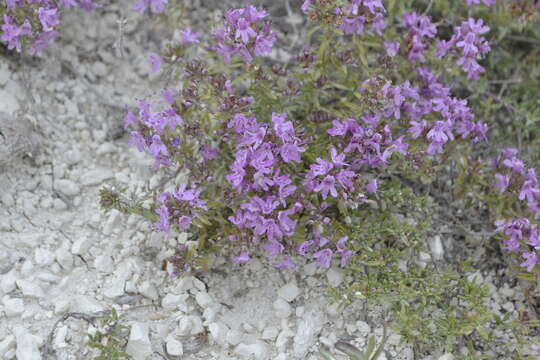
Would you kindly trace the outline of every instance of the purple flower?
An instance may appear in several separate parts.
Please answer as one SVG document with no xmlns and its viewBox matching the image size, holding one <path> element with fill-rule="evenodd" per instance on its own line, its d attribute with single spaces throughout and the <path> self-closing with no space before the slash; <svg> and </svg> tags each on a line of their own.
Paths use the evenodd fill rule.
<svg viewBox="0 0 540 360">
<path fill-rule="evenodd" d="M 53 30 L 53 27 L 58 25 L 59 23 L 59 15 L 57 9 L 55 8 L 46 9 L 42 7 L 40 7 L 38 11 L 38 16 L 40 20 L 42 27 L 43 31 L 46 32 Z"/>
<path fill-rule="evenodd" d="M 329 193 L 333 197 L 337 197 L 338 194 L 335 185 L 335 177 L 330 175 L 327 175 L 314 189 L 315 192 L 321 192 L 323 198 L 325 201 Z"/>
<path fill-rule="evenodd" d="M 169 211 L 166 205 L 162 205 L 161 207 L 156 210 L 156 212 L 160 217 L 159 221 L 155 224 L 157 230 L 167 233 L 170 233 L 169 212 Z"/>
<path fill-rule="evenodd" d="M 316 159 L 317 164 L 312 164 L 310 167 L 310 173 L 314 176 L 321 176 L 326 175 L 332 168 L 333 170 L 333 164 L 327 161 L 320 158 Z"/>
<path fill-rule="evenodd" d="M 277 113 L 272 113 L 272 119 L 274 134 L 284 142 L 288 142 L 293 140 L 295 136 L 294 129 L 293 125 L 291 121 L 286 121 L 288 114 L 286 113 L 279 114 Z"/>
<path fill-rule="evenodd" d="M 205 145 L 201 148 L 201 155 L 203 158 L 204 162 L 217 158 L 219 153 L 217 149 L 214 149 L 209 146 Z"/>
<path fill-rule="evenodd" d="M 250 261 L 250 259 L 251 259 L 247 250 L 243 250 L 240 254 L 240 255 L 234 258 L 233 261 L 236 263 L 240 264 L 244 264 Z"/>
<path fill-rule="evenodd" d="M 65 8 L 77 7 L 77 2 L 74 0 L 60 0 L 60 4 Z"/>
<path fill-rule="evenodd" d="M 354 189 L 354 184 L 351 180 L 356 177 L 356 175 L 353 171 L 342 169 L 336 174 L 336 178 L 341 186 L 346 189 Z"/>
<path fill-rule="evenodd" d="M 534 267 L 538 264 L 540 263 L 540 259 L 537 254 L 536 252 L 533 251 L 529 252 L 525 252 L 522 254 L 522 258 L 526 260 L 519 265 L 522 267 L 526 267 L 528 272 L 531 272 Z"/>
<path fill-rule="evenodd" d="M 165 6 L 168 2 L 168 0 L 139 0 L 134 7 L 134 10 L 142 14 L 143 13 L 149 8 L 150 8 L 151 12 L 154 13 L 160 13 L 165 11 Z"/>
<path fill-rule="evenodd" d="M 341 267 L 345 267 L 350 261 L 351 260 L 354 253 L 353 251 L 347 249 L 345 243 L 348 239 L 347 235 L 344 237 L 340 238 L 336 244 L 336 254 L 341 257 L 340 264 Z"/>
<path fill-rule="evenodd" d="M 400 47 L 400 43 L 396 41 L 397 42 L 385 42 L 384 45 L 386 52 L 387 55 L 391 57 L 392 57 L 396 56 L 399 52 Z"/>
<path fill-rule="evenodd" d="M 190 27 L 180 31 L 180 33 L 182 36 L 182 42 L 183 44 L 192 43 L 197 43 L 201 42 L 197 39 L 200 37 L 201 33 L 199 32 L 193 32 Z"/>
<path fill-rule="evenodd" d="M 154 74 L 160 72 L 161 68 L 161 64 L 162 65 L 164 61 L 163 58 L 162 58 L 156 54 L 152 54 L 150 55 L 150 59 L 151 69 L 150 74 Z"/>
<path fill-rule="evenodd" d="M 267 258 L 272 259 L 283 252 L 284 248 L 284 246 L 279 242 L 275 240 L 271 240 L 262 246 L 262 247 L 267 250 Z"/>
<path fill-rule="evenodd" d="M 3 33 L 0 36 L 0 40 L 7 42 L 8 46 L 10 50 L 15 48 L 17 52 L 21 52 L 21 40 L 23 36 L 32 36 L 32 30 L 31 25 L 27 18 L 21 26 L 16 25 L 11 17 L 7 15 L 4 15 L 4 23 L 1 28 Z"/>
<path fill-rule="evenodd" d="M 377 179 L 373 179 L 366 185 L 366 189 L 369 193 L 373 193 L 373 194 L 377 193 L 378 189 Z"/>
<path fill-rule="evenodd" d="M 274 265 L 276 267 L 280 269 L 286 269 L 293 270 L 297 267 L 296 266 L 292 261 L 289 255 L 284 255 L 283 260 L 280 262 Z"/>
<path fill-rule="evenodd" d="M 239 18 L 236 24 L 237 28 L 236 30 L 235 37 L 236 39 L 241 38 L 243 43 L 246 44 L 249 42 L 249 38 L 252 37 L 256 37 L 256 32 L 251 28 L 249 23 L 243 18 Z"/>
<path fill-rule="evenodd" d="M 124 121 L 124 129 L 126 129 L 127 130 L 130 125 L 133 125 L 137 124 L 139 120 L 138 119 L 131 111 L 128 111 Z"/>
<path fill-rule="evenodd" d="M 281 156 L 284 161 L 284 162 L 288 163 L 292 161 L 299 163 L 301 162 L 300 153 L 304 152 L 305 150 L 304 148 L 297 145 L 298 144 L 288 143 L 290 144 L 285 144 L 281 146 L 279 150 Z"/>
<path fill-rule="evenodd" d="M 496 188 L 502 193 L 504 193 L 508 187 L 509 185 L 510 178 L 506 175 L 499 174 L 495 174 L 497 181 L 495 185 Z"/>
<path fill-rule="evenodd" d="M 496 0 L 464 0 L 467 5 L 469 6 L 473 5 L 477 5 L 481 3 L 481 2 L 485 4 L 487 6 L 492 6 L 496 4 Z"/>
<path fill-rule="evenodd" d="M 164 89 L 161 94 L 163 98 L 167 104 L 171 105 L 175 102 L 174 95 L 174 91 L 168 89 Z"/>
<path fill-rule="evenodd" d="M 303 256 L 306 256 L 308 251 L 310 250 L 310 248 L 314 243 L 314 241 L 312 240 L 308 240 L 306 241 L 305 241 L 296 246 L 296 249 L 299 254 Z"/>
<path fill-rule="evenodd" d="M 53 41 L 59 34 L 59 32 L 53 30 L 53 31 L 44 32 L 39 35 L 35 38 L 34 37 L 33 43 L 28 51 L 29 55 L 35 55 L 39 54 L 50 46 Z"/>
<path fill-rule="evenodd" d="M 328 268 L 331 266 L 333 253 L 332 250 L 327 248 L 319 251 L 313 254 L 313 258 L 316 259 L 316 264 L 319 266 Z"/>
<path fill-rule="evenodd" d="M 182 229 L 187 229 L 190 225 L 192 221 L 192 218 L 184 215 L 182 216 L 180 216 L 178 220 L 179 226 Z"/>
<path fill-rule="evenodd" d="M 519 174 L 524 174 L 525 170 L 525 165 L 523 161 L 515 157 L 514 157 L 507 159 L 503 160 L 502 165 L 512 170 L 514 173 Z"/>
</svg>

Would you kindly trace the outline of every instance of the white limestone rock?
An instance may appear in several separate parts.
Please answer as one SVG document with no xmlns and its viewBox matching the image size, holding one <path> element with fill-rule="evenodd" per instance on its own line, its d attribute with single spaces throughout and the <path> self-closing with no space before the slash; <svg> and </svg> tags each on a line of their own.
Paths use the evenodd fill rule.
<svg viewBox="0 0 540 360">
<path fill-rule="evenodd" d="M 172 336 L 168 336 L 166 340 L 166 345 L 167 353 L 172 356 L 182 356 L 183 354 L 183 344 Z"/>
<path fill-rule="evenodd" d="M 320 312 L 312 309 L 305 312 L 302 319 L 298 322 L 297 331 L 294 338 L 293 349 L 294 355 L 299 359 L 304 359 L 309 349 L 315 342 L 318 335 L 322 331 L 323 320 Z"/>
<path fill-rule="evenodd" d="M 16 356 L 17 360 L 41 360 L 41 354 L 39 348 L 43 342 L 43 340 L 41 337 L 33 335 L 23 328 L 18 328 L 15 330 L 17 347 Z"/>
<path fill-rule="evenodd" d="M 337 287 L 341 284 L 343 280 L 343 276 L 342 272 L 338 269 L 334 268 L 330 268 L 327 272 L 326 276 L 328 281 L 329 285 L 333 287 Z"/>
<path fill-rule="evenodd" d="M 261 359 L 262 360 L 269 359 L 269 350 L 267 344 L 260 342 L 252 344 L 245 344 L 241 343 L 235 347 L 234 352 L 238 355 L 242 357 L 249 358 Z"/>
<path fill-rule="evenodd" d="M 279 298 L 274 301 L 273 306 L 275 313 L 278 318 L 287 318 L 292 312 L 292 308 L 290 304 L 282 298 Z"/>
<path fill-rule="evenodd" d="M 229 330 L 229 329 L 226 324 L 220 323 L 211 323 L 208 327 L 211 335 L 215 342 L 221 345 L 225 345 L 227 341 L 227 334 Z"/>
<path fill-rule="evenodd" d="M 300 292 L 299 288 L 292 282 L 285 285 L 278 290 L 278 296 L 281 296 L 280 297 L 288 302 L 292 302 L 300 293 Z"/>
<path fill-rule="evenodd" d="M 64 179 L 60 179 L 55 182 L 55 189 L 65 195 L 69 197 L 72 197 L 77 195 L 80 193 L 80 189 L 79 185 L 74 182 L 70 180 Z"/>
<path fill-rule="evenodd" d="M 180 310 L 184 312 L 188 312 L 188 307 L 187 300 L 190 296 L 188 294 L 176 295 L 169 293 L 162 300 L 162 307 L 167 310 Z"/>
<path fill-rule="evenodd" d="M 148 298 L 152 300 L 158 300 L 159 296 L 157 289 L 150 281 L 144 281 L 140 284 L 139 289 L 139 293 Z"/>
<path fill-rule="evenodd" d="M 11 317 L 21 315 L 24 311 L 25 307 L 23 299 L 17 298 L 11 298 L 8 296 L 4 296 L 3 300 L 2 300 L 4 307 L 4 311 L 7 317 Z"/>
<path fill-rule="evenodd" d="M 34 253 L 34 259 L 37 265 L 43 266 L 47 266 L 52 264 L 54 261 L 54 254 L 50 251 L 45 249 L 39 248 L 37 248 Z"/>
<path fill-rule="evenodd" d="M 278 335 L 279 333 L 279 328 L 275 326 L 272 326 L 265 328 L 261 336 L 261 339 L 265 340 L 274 341 Z"/>
<path fill-rule="evenodd" d="M 95 312 L 104 311 L 105 307 L 102 304 L 92 297 L 88 295 L 79 295 L 75 297 L 70 301 L 70 311 L 86 313 L 91 313 Z"/>
<path fill-rule="evenodd" d="M 91 186 L 98 185 L 102 183 L 106 180 L 110 179 L 114 177 L 114 173 L 109 169 L 94 169 L 96 170 L 91 170 L 87 172 L 81 176 L 81 184 L 84 186 Z"/>
<path fill-rule="evenodd" d="M 205 292 L 201 291 L 202 292 L 198 292 L 195 297 L 196 302 L 203 308 L 206 308 L 210 306 L 213 302 L 213 300 L 209 294 Z"/>
<path fill-rule="evenodd" d="M 89 250 L 92 245 L 92 240 L 86 237 L 87 236 L 82 236 L 73 243 L 71 250 L 73 254 L 78 255 L 83 255 Z"/>
<path fill-rule="evenodd" d="M 239 344 L 243 339 L 243 335 L 241 331 L 231 329 L 231 330 L 228 331 L 226 335 L 226 341 L 231 345 L 235 346 Z"/>
<path fill-rule="evenodd" d="M 152 353 L 152 348 L 151 343 L 149 337 L 149 329 L 148 324 L 144 323 L 136 322 L 131 327 L 130 334 L 128 342 L 126 349 L 126 353 L 130 355 L 136 360 L 146 360 Z"/>
<path fill-rule="evenodd" d="M 432 238 L 429 239 L 429 247 L 431 251 L 431 254 L 434 260 L 438 261 L 443 259 L 444 254 L 444 250 L 441 239 L 439 235 L 437 235 Z"/>
<path fill-rule="evenodd" d="M 43 298 L 45 295 L 41 287 L 37 283 L 25 280 L 19 279 L 15 281 L 17 285 L 23 294 L 24 296 L 29 297 L 39 298 Z"/>
<path fill-rule="evenodd" d="M 12 335 L 7 335 L 4 339 L 0 341 L 0 358 L 7 358 L 6 353 L 7 355 L 7 352 L 15 348 L 15 337 Z"/>
<path fill-rule="evenodd" d="M 109 273 L 113 272 L 114 268 L 114 263 L 112 257 L 108 255 L 100 255 L 95 258 L 94 263 L 93 263 L 95 268 L 99 271 L 103 273 Z"/>
<path fill-rule="evenodd" d="M 72 254 L 64 247 L 61 247 L 56 250 L 55 255 L 56 260 L 60 265 L 63 268 L 68 271 L 72 269 L 74 261 Z"/>
<path fill-rule="evenodd" d="M 7 273 L 0 276 L 0 289 L 3 293 L 7 294 L 16 289 L 16 282 L 17 278 L 16 275 L 16 271 L 17 270 L 13 269 Z"/>
<path fill-rule="evenodd" d="M 451 354 L 447 353 L 445 354 L 444 354 L 437 359 L 439 360 L 454 360 L 455 357 Z"/>
</svg>

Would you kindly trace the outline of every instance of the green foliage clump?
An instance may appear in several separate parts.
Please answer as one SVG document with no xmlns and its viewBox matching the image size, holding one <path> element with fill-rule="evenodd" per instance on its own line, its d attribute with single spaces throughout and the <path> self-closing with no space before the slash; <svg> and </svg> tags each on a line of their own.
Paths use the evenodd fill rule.
<svg viewBox="0 0 540 360">
<path fill-rule="evenodd" d="M 102 320 L 102 327 L 97 330 L 95 334 L 89 337 L 88 346 L 91 348 L 96 349 L 101 353 L 93 360 L 112 360 L 131 359 L 130 355 L 123 351 L 127 343 L 127 339 L 129 332 L 129 327 L 123 324 L 122 321 L 125 314 L 119 315 L 114 307 L 109 315 Z"/>
</svg>

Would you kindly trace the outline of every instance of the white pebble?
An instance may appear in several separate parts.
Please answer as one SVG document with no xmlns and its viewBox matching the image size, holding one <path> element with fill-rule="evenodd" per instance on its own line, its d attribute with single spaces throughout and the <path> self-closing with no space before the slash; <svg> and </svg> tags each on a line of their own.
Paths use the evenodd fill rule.
<svg viewBox="0 0 540 360">
<path fill-rule="evenodd" d="M 7 317 L 17 316 L 23 313 L 25 308 L 23 299 L 18 298 L 11 298 L 8 296 L 3 297 L 4 311 Z"/>
<path fill-rule="evenodd" d="M 292 309 L 288 302 L 281 298 L 278 298 L 278 299 L 274 301 L 273 306 L 274 309 L 277 317 L 280 318 L 286 318 L 292 313 Z"/>
<path fill-rule="evenodd" d="M 70 180 L 65 179 L 61 179 L 56 181 L 55 185 L 55 189 L 59 191 L 63 194 L 67 196 L 72 197 L 79 194 L 80 192 L 80 187 L 74 182 Z"/>
<path fill-rule="evenodd" d="M 30 333 L 25 329 L 21 328 L 17 328 L 15 332 L 17 345 L 16 356 L 18 360 L 41 360 L 41 354 L 39 348 L 43 342 L 43 339 Z"/>
<path fill-rule="evenodd" d="M 73 243 L 72 248 L 71 250 L 73 254 L 78 255 L 83 255 L 88 251 L 92 244 L 92 240 L 84 236 L 82 236 Z"/>
<path fill-rule="evenodd" d="M 189 295 L 185 294 L 181 295 L 176 295 L 168 293 L 162 300 L 162 307 L 167 310 L 175 310 L 179 309 L 182 311 L 187 312 L 187 304 L 186 302 L 189 296 Z"/>
<path fill-rule="evenodd" d="M 172 356 L 179 356 L 183 355 L 183 345 L 182 343 L 171 336 L 169 336 L 166 341 L 166 345 L 167 353 Z"/>
<path fill-rule="evenodd" d="M 454 360 L 454 356 L 452 354 L 446 353 L 448 354 L 445 354 L 438 358 L 438 360 Z"/>
<path fill-rule="evenodd" d="M 219 323 L 211 323 L 208 328 L 212 337 L 218 344 L 223 345 L 227 342 L 227 335 L 229 330 L 227 326 L 225 324 Z"/>
<path fill-rule="evenodd" d="M 113 263 L 113 259 L 108 255 L 100 255 L 95 258 L 94 263 L 93 263 L 95 268 L 99 271 L 105 273 L 111 273 L 114 269 Z"/>
<path fill-rule="evenodd" d="M 159 295 L 157 290 L 155 286 L 151 283 L 148 281 L 143 281 L 139 287 L 139 293 L 148 298 L 152 300 L 158 300 Z"/>
<path fill-rule="evenodd" d="M 274 341 L 278 335 L 279 333 L 279 328 L 274 326 L 270 326 L 270 327 L 265 328 L 261 336 L 261 339 L 266 340 Z"/>
<path fill-rule="evenodd" d="M 51 251 L 40 248 L 37 248 L 34 253 L 34 258 L 36 262 L 36 264 L 43 266 L 47 266 L 53 263 L 54 261 L 54 255 Z"/>
<path fill-rule="evenodd" d="M 360 334 L 365 336 L 369 334 L 371 331 L 370 325 L 363 321 L 357 321 L 356 324 L 356 326 Z"/>
<path fill-rule="evenodd" d="M 26 280 L 22 280 L 20 279 L 16 281 L 17 286 L 20 288 L 24 296 L 30 297 L 41 298 L 45 296 L 44 292 L 38 284 Z"/>
<path fill-rule="evenodd" d="M 84 186 L 91 186 L 98 185 L 102 183 L 106 180 L 113 178 L 114 174 L 112 170 L 106 169 L 95 169 L 87 172 L 81 176 L 81 184 Z"/>
<path fill-rule="evenodd" d="M 266 359 L 269 351 L 267 345 L 261 342 L 253 344 L 245 344 L 241 343 L 235 347 L 234 352 L 240 356 L 248 358 L 262 359 Z"/>
<path fill-rule="evenodd" d="M 343 275 L 341 271 L 337 269 L 333 268 L 330 268 L 327 272 L 327 274 L 326 274 L 329 285 L 333 287 L 337 287 L 342 283 L 343 279 Z"/>
<path fill-rule="evenodd" d="M 8 335 L 1 341 L 0 342 L 0 358 L 4 358 L 7 352 L 15 347 L 15 337 L 12 335 Z"/>
<path fill-rule="evenodd" d="M 198 292 L 195 297 L 196 302 L 203 308 L 205 308 L 212 304 L 214 302 L 213 301 L 209 294 L 205 292 L 201 291 L 202 292 Z"/>
<path fill-rule="evenodd" d="M 239 344 L 242 341 L 243 337 L 241 332 L 237 330 L 229 330 L 226 335 L 226 340 L 229 344 L 234 346 Z"/>
<path fill-rule="evenodd" d="M 429 247 L 434 260 L 442 260 L 444 255 L 444 249 L 439 235 L 437 235 L 432 238 L 429 239 Z"/>
<path fill-rule="evenodd" d="M 296 284 L 292 283 L 288 283 L 282 287 L 278 290 L 278 296 L 290 303 L 292 301 L 300 294 L 300 291 Z"/>
<path fill-rule="evenodd" d="M 144 323 L 134 323 L 131 327 L 130 335 L 126 349 L 126 352 L 130 355 L 136 360 L 145 360 L 153 353 L 152 348 L 150 340 L 148 336 L 149 331 L 148 324 Z"/>
</svg>

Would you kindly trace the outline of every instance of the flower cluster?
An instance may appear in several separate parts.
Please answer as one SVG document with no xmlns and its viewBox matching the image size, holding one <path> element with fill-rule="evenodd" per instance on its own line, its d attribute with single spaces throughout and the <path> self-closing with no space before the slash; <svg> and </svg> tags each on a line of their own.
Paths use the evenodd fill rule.
<svg viewBox="0 0 540 360">
<path fill-rule="evenodd" d="M 463 21 L 460 26 L 455 27 L 454 33 L 449 41 L 444 40 L 438 41 L 436 56 L 442 58 L 448 54 L 457 54 L 460 56 L 455 63 L 467 73 L 467 78 L 478 80 L 479 74 L 485 72 L 484 68 L 478 64 L 477 60 L 485 56 L 490 50 L 490 44 L 482 35 L 491 29 L 484 24 L 482 19 L 476 20 L 470 17 L 467 21 Z"/>
<path fill-rule="evenodd" d="M 165 91 L 163 95 L 165 102 L 168 106 L 165 110 L 152 112 L 149 103 L 145 101 L 140 101 L 138 105 L 139 109 L 139 118 L 130 111 L 127 113 L 124 124 L 126 130 L 131 127 L 130 136 L 131 134 L 130 144 L 136 146 L 139 151 L 144 151 L 148 153 L 154 158 L 155 162 L 154 167 L 158 170 L 161 166 L 168 167 L 172 165 L 170 158 L 170 152 L 177 148 L 181 141 L 180 137 L 174 135 L 178 126 L 182 124 L 182 118 L 171 105 L 173 101 L 169 93 Z"/>
<path fill-rule="evenodd" d="M 142 14 L 146 12 L 147 9 L 150 9 L 151 12 L 155 14 L 156 13 L 161 13 L 165 11 L 165 7 L 168 2 L 168 0 L 138 0 L 134 7 L 134 10 Z"/>
<path fill-rule="evenodd" d="M 516 149 L 509 148 L 501 150 L 502 155 L 493 161 L 493 167 L 498 171 L 495 175 L 496 181 L 495 186 L 498 191 L 502 193 L 509 193 L 517 197 L 518 200 L 525 201 L 530 212 L 536 220 L 540 219 L 540 183 L 534 168 L 527 168 L 522 160 L 516 157 L 518 152 Z M 520 266 L 526 267 L 529 272 L 533 269 L 535 265 L 540 263 L 540 259 L 536 250 L 540 250 L 540 226 L 532 224 L 528 217 L 522 218 L 505 219 L 497 221 L 497 231 L 505 233 L 509 238 L 505 240 L 505 248 L 517 254 L 521 254 L 525 261 Z"/>
<path fill-rule="evenodd" d="M 468 6 L 475 5 L 482 3 L 487 6 L 492 6 L 496 4 L 496 0 L 464 0 L 465 2 Z"/>
<path fill-rule="evenodd" d="M 0 40 L 6 43 L 10 50 L 14 49 L 18 52 L 22 52 L 22 45 L 26 39 L 30 45 L 27 51 L 31 55 L 39 54 L 50 46 L 52 42 L 59 34 L 56 29 L 60 22 L 60 14 L 63 9 L 77 7 L 88 11 L 93 10 L 99 6 L 92 0 L 62 0 L 58 1 L 38 0 L 7 0 L 7 4 L 3 18 L 3 24 L 1 25 Z"/>
<path fill-rule="evenodd" d="M 198 209 L 207 211 L 206 201 L 199 199 L 201 190 L 195 188 L 187 189 L 187 184 L 182 184 L 178 189 L 171 192 L 164 192 L 158 196 L 158 201 L 161 205 L 157 208 L 156 212 L 159 216 L 159 219 L 155 226 L 157 230 L 167 233 L 171 232 L 171 226 L 175 225 L 180 230 L 185 230 L 190 226 L 193 220 L 197 215 Z"/>
<path fill-rule="evenodd" d="M 519 188 L 518 199 L 521 201 L 527 201 L 529 211 L 534 215 L 535 219 L 540 219 L 540 184 L 534 168 L 527 169 L 523 161 L 516 157 L 517 153 L 517 149 L 502 149 L 502 156 L 495 160 L 493 166 L 500 172 L 495 175 L 497 181 L 495 187 L 502 193 L 508 191 L 517 191 Z"/>
<path fill-rule="evenodd" d="M 415 12 L 403 14 L 403 21 L 404 25 L 408 30 L 408 34 L 407 38 L 408 44 L 408 58 L 410 62 L 414 64 L 418 62 L 425 62 L 424 52 L 427 46 L 423 39 L 426 38 L 434 38 L 437 32 L 436 25 L 433 24 L 430 17 L 425 15 L 419 15 Z"/>
<path fill-rule="evenodd" d="M 425 152 L 430 156 L 443 152 L 445 145 L 450 141 L 454 140 L 457 135 L 464 139 L 471 136 L 474 142 L 486 139 L 488 127 L 484 122 L 474 122 L 474 116 L 466 101 L 452 96 L 449 88 L 443 86 L 431 70 L 424 67 L 416 68 L 418 86 L 413 86 L 409 80 L 397 85 L 387 82 L 378 92 L 387 99 L 387 104 L 380 113 L 374 115 L 369 121 L 377 121 L 384 117 L 390 119 L 400 120 L 407 117 L 409 126 L 407 130 L 408 140 L 401 137 L 390 143 L 389 150 L 404 153 L 407 148 L 406 142 L 417 139 L 427 140 L 428 146 Z M 378 159 L 382 164 L 386 163 L 387 155 L 382 158 Z M 381 132 L 378 136 L 389 133 L 388 129 Z"/>
<path fill-rule="evenodd" d="M 261 20 L 267 16 L 267 11 L 257 9 L 254 5 L 249 5 L 244 8 L 234 9 L 228 11 L 225 15 L 226 22 L 225 27 L 217 30 L 214 35 L 218 42 L 216 49 L 217 53 L 223 56 L 225 62 L 229 63 L 231 59 L 234 55 L 239 55 L 247 62 L 251 62 L 255 56 L 263 56 L 269 54 L 276 40 L 276 36 L 275 32 L 271 30 L 269 23 L 261 24 Z"/>
<path fill-rule="evenodd" d="M 319 6 L 324 5 L 325 1 L 315 0 L 305 0 L 301 8 L 303 12 L 315 18 L 336 18 L 329 21 L 334 23 L 347 34 L 351 34 L 362 35 L 365 31 L 368 24 L 372 31 L 378 35 L 382 35 L 386 25 L 384 20 L 386 11 L 381 0 L 349 0 L 341 5 L 333 6 L 329 9 L 319 9 Z"/>
</svg>

